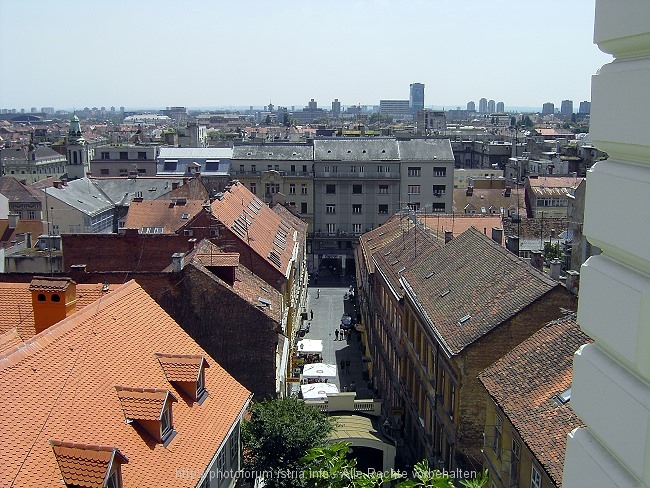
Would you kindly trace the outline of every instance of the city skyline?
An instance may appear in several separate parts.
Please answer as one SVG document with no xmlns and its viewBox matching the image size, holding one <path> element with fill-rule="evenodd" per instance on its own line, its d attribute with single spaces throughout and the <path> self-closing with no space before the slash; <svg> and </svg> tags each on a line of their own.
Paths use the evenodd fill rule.
<svg viewBox="0 0 650 488">
<path fill-rule="evenodd" d="M 91 9 L 81 0 L 0 2 L 0 61 L 12 71 L 0 81 L 0 108 L 16 109 L 49 106 L 68 109 L 96 106 L 138 108 L 174 106 L 207 107 L 287 106 L 304 107 L 311 98 L 328 110 L 335 98 L 343 105 L 378 105 L 381 99 L 408 100 L 410 83 L 425 84 L 425 107 L 465 108 L 468 102 L 485 98 L 504 102 L 506 111 L 519 107 L 539 108 L 548 100 L 558 106 L 562 100 L 572 100 L 575 106 L 590 99 L 591 75 L 612 58 L 593 45 L 594 0 L 578 0 L 568 3 L 550 0 L 541 14 L 537 5 L 522 3 L 515 9 L 505 0 L 424 1 L 408 0 L 397 5 L 387 1 L 352 0 L 313 4 L 288 0 L 273 5 L 253 0 L 244 8 L 239 5 L 198 0 L 178 11 L 177 4 L 166 0 L 133 2 L 118 1 Z M 530 29 L 539 25 L 539 33 Z"/>
</svg>

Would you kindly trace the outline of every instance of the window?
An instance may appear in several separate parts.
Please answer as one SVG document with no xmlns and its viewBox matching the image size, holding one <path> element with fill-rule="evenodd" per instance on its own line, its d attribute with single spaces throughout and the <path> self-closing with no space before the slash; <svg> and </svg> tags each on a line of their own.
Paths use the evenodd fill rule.
<svg viewBox="0 0 650 488">
<path fill-rule="evenodd" d="M 256 194 L 256 183 L 252 182 L 250 184 L 250 189 L 251 193 Z"/>
<path fill-rule="evenodd" d="M 355 194 L 362 194 L 362 185 L 353 185 L 352 188 L 352 193 Z"/>
<path fill-rule="evenodd" d="M 408 185 L 408 194 L 420 194 L 421 186 L 419 185 Z"/>
<path fill-rule="evenodd" d="M 124 168 L 120 168 L 119 171 L 119 176 L 128 176 L 128 170 Z"/>
<path fill-rule="evenodd" d="M 204 379 L 204 373 L 203 368 L 198 376 L 197 381 L 196 391 L 197 389 L 196 397 L 199 398 L 203 392 L 205 388 Z"/>
<path fill-rule="evenodd" d="M 290 167 L 290 171 L 293 173 L 297 172 L 296 171 L 296 167 L 295 165 L 291 165 Z"/>
<path fill-rule="evenodd" d="M 267 165 L 267 170 L 270 171 L 273 169 L 273 165 L 269 165 L 271 164 Z"/>
<path fill-rule="evenodd" d="M 432 212 L 444 213 L 445 211 L 445 204 L 443 203 L 434 203 L 436 202 L 432 203 Z"/>
<path fill-rule="evenodd" d="M 279 172 L 280 171 L 279 167 L 280 166 L 276 164 L 275 166 L 274 164 L 274 170 Z"/>
<path fill-rule="evenodd" d="M 301 213 L 304 214 L 308 213 L 307 207 L 307 203 L 305 202 L 301 202 Z"/>
<path fill-rule="evenodd" d="M 336 232 L 336 225 L 333 223 L 328 223 L 327 226 L 327 233 L 330 234 L 335 234 Z"/>
<path fill-rule="evenodd" d="M 421 167 L 408 167 L 407 172 L 407 176 L 412 177 L 420 177 L 421 175 Z"/>
<path fill-rule="evenodd" d="M 433 175 L 436 177 L 445 177 L 446 175 L 446 167 L 434 167 L 433 170 Z"/>
<path fill-rule="evenodd" d="M 147 153 L 144 151 L 139 151 L 138 154 L 138 160 L 146 160 L 147 158 Z"/>
<path fill-rule="evenodd" d="M 256 166 L 257 165 L 253 164 L 251 166 L 251 170 L 254 174 L 256 171 Z"/>
<path fill-rule="evenodd" d="M 110 158 L 110 153 L 108 152 L 101 152 L 101 154 L 100 158 L 103 160 L 109 160 Z"/>
<path fill-rule="evenodd" d="M 352 213 L 359 214 L 363 213 L 362 212 L 362 205 L 360 204 L 353 204 L 352 207 Z"/>
<path fill-rule="evenodd" d="M 333 166 L 332 168 L 332 172 L 337 173 L 338 169 L 338 167 L 337 166 Z"/>
<path fill-rule="evenodd" d="M 335 194 L 336 192 L 336 185 L 332 184 L 328 184 L 327 186 L 326 184 L 326 194 Z"/>
<path fill-rule="evenodd" d="M 379 173 L 383 173 L 384 167 L 382 166 L 377 166 L 377 172 Z"/>
<path fill-rule="evenodd" d="M 324 166 L 324 171 L 325 173 L 329 173 L 330 171 L 330 166 Z"/>
<path fill-rule="evenodd" d="M 138 175 L 146 175 L 146 168 L 138 168 L 137 173 L 138 171 Z"/>
<path fill-rule="evenodd" d="M 503 419 L 497 414 L 495 414 L 495 424 L 494 428 L 493 437 L 492 447 L 496 455 L 497 459 L 501 459 L 501 443 L 502 429 Z"/>
<path fill-rule="evenodd" d="M 379 214 L 387 214 L 388 212 L 388 205 L 386 204 L 380 204 L 379 207 L 379 211 L 378 209 Z"/>
<path fill-rule="evenodd" d="M 307 172 L 307 165 L 303 165 L 302 168 L 302 172 L 305 173 Z"/>
<path fill-rule="evenodd" d="M 119 477 L 119 472 L 117 468 L 110 476 L 106 484 L 106 488 L 120 488 Z"/>
<path fill-rule="evenodd" d="M 239 168 L 241 169 L 239 169 L 241 173 L 245 172 L 244 165 L 242 164 L 241 163 Z"/>
<path fill-rule="evenodd" d="M 123 160 L 128 160 L 128 152 L 124 151 L 125 152 L 119 152 L 119 158 Z"/>
<path fill-rule="evenodd" d="M 171 162 L 167 161 L 164 164 L 164 171 L 176 171 L 177 169 L 177 162 L 175 161 Z"/>
<path fill-rule="evenodd" d="M 271 184 L 267 183 L 266 185 L 265 183 L 265 193 L 268 195 L 279 193 L 279 184 Z"/>
<path fill-rule="evenodd" d="M 231 436 L 230 443 L 230 451 L 231 460 L 236 458 L 239 452 L 239 429 L 235 428 Z"/>
<path fill-rule="evenodd" d="M 450 400 L 449 411 L 449 415 L 452 420 L 454 419 L 455 405 L 455 396 L 456 392 L 455 391 L 455 387 L 453 383 L 450 383 Z"/>
<path fill-rule="evenodd" d="M 170 433 L 172 429 L 171 414 L 171 409 L 168 407 L 164 409 L 161 419 L 161 430 L 162 438 L 166 437 Z"/>
<path fill-rule="evenodd" d="M 350 172 L 357 172 L 357 167 L 353 165 L 353 166 L 350 167 Z"/>
<path fill-rule="evenodd" d="M 306 195 L 308 194 L 307 190 L 307 186 L 306 184 L 302 184 L 301 187 L 301 195 Z"/>
<path fill-rule="evenodd" d="M 531 482 L 530 487 L 533 488 L 541 488 L 541 475 L 538 469 L 533 465 L 532 467 L 531 465 Z"/>
<path fill-rule="evenodd" d="M 33 220 L 35 219 L 35 211 L 28 211 L 28 219 Z"/>
<path fill-rule="evenodd" d="M 222 449 L 217 458 L 217 477 L 220 478 L 224 477 L 226 464 L 225 453 L 225 449 Z"/>
<path fill-rule="evenodd" d="M 379 188 L 378 193 L 381 194 L 388 194 L 388 185 L 379 185 Z"/>
<path fill-rule="evenodd" d="M 445 194 L 446 188 L 446 186 L 444 185 L 433 185 L 433 194 L 437 196 L 441 196 Z"/>
<path fill-rule="evenodd" d="M 411 202 L 407 204 L 408 208 L 413 211 L 419 211 L 420 209 L 420 202 Z"/>
<path fill-rule="evenodd" d="M 101 168 L 100 171 L 100 175 L 103 176 L 108 176 L 109 174 L 109 169 L 105 168 Z"/>
<path fill-rule="evenodd" d="M 359 173 L 364 173 L 364 166 L 359 166 Z"/>
<path fill-rule="evenodd" d="M 295 184 L 290 184 L 289 187 L 289 194 L 296 194 L 296 188 Z"/>
<path fill-rule="evenodd" d="M 336 212 L 336 206 L 333 204 L 327 204 L 326 207 L 326 213 L 329 214 L 335 214 Z"/>
<path fill-rule="evenodd" d="M 352 224 L 353 233 L 356 235 L 358 235 L 362 233 L 362 224 Z"/>
<path fill-rule="evenodd" d="M 512 442 L 512 454 L 510 468 L 510 486 L 518 485 L 519 479 L 519 473 L 520 451 L 520 446 L 518 442 L 513 439 Z"/>
</svg>

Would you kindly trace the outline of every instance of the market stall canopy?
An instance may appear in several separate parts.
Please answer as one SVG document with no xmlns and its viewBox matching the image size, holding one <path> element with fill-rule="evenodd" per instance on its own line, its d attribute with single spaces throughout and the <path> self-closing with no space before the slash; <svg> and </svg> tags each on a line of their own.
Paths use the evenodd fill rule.
<svg viewBox="0 0 650 488">
<path fill-rule="evenodd" d="M 328 394 L 334 394 L 339 393 L 338 387 L 332 383 L 314 383 L 312 384 L 301 385 L 301 391 L 303 399 L 308 400 L 320 399 L 321 400 L 326 400 Z"/>
<path fill-rule="evenodd" d="M 305 364 L 303 370 L 303 378 L 323 378 L 336 377 L 337 373 L 337 367 L 336 365 L 321 363 L 314 363 L 310 364 Z"/>
<path fill-rule="evenodd" d="M 300 353 L 322 353 L 323 349 L 323 344 L 322 340 L 304 339 L 297 342 L 297 351 Z"/>
</svg>

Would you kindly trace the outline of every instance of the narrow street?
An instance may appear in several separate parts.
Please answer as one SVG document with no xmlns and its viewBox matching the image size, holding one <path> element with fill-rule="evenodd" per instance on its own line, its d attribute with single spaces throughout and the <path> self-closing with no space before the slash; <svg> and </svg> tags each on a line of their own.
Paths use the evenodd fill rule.
<svg viewBox="0 0 650 488">
<path fill-rule="evenodd" d="M 351 385 L 356 389 L 356 399 L 373 398 L 373 392 L 369 389 L 363 373 L 364 367 L 360 333 L 352 328 L 347 339 L 337 339 L 336 330 L 338 332 L 344 310 L 344 295 L 348 292 L 351 281 L 335 283 L 331 287 L 321 283 L 310 287 L 308 291 L 307 308 L 308 315 L 313 310 L 313 319 L 309 320 L 311 324 L 310 330 L 303 338 L 323 341 L 323 362 L 337 365 L 338 373 L 336 378 L 329 381 L 335 383 L 342 392 Z M 341 361 L 349 361 L 350 365 L 348 372 L 341 368 Z"/>
</svg>

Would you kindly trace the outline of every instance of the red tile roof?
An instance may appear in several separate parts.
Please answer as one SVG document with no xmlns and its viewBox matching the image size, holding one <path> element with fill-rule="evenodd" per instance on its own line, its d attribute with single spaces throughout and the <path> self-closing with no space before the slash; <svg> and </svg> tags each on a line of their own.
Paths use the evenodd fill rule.
<svg viewBox="0 0 650 488">
<path fill-rule="evenodd" d="M 27 233 L 31 234 L 33 244 L 37 241 L 38 237 L 44 233 L 44 225 L 42 221 L 38 220 L 29 220 L 19 219 L 15 228 L 9 228 L 8 219 L 0 219 L 0 243 L 4 243 L 8 246 L 10 246 L 13 240 L 18 240 L 19 235 L 23 235 Z"/>
<path fill-rule="evenodd" d="M 83 444 L 114 446 L 130 460 L 121 467 L 124 486 L 180 487 L 196 485 L 197 480 L 177 478 L 175 468 L 182 467 L 199 473 L 205 470 L 248 404 L 250 393 L 237 382 L 183 331 L 137 283 L 130 281 L 29 340 L 23 346 L 0 358 L 0 453 L 0 486 L 30 487 L 58 484 L 62 474 L 48 440 L 56 439 Z M 212 365 L 205 373 L 205 385 L 208 395 L 202 403 L 180 401 L 173 404 L 174 430 L 178 433 L 166 448 L 126 422 L 115 386 L 124 385 L 168 391 L 177 396 L 178 390 L 167 379 L 154 353 L 201 355 Z M 29 378 L 29 387 L 25 388 L 25 378 Z"/>
<path fill-rule="evenodd" d="M 35 276 L 32 280 L 29 285 L 29 291 L 65 291 L 70 284 L 75 284 L 75 282 L 70 278 L 47 277 L 41 276 Z"/>
<path fill-rule="evenodd" d="M 76 486 L 92 488 L 103 488 L 110 473 L 111 466 L 115 463 L 124 464 L 128 463 L 128 459 L 115 447 L 73 443 L 51 439 L 50 442 L 65 484 L 69 486 Z"/>
<path fill-rule="evenodd" d="M 0 316 L 0 334 L 16 328 L 19 336 L 25 341 L 32 338 L 35 334 L 34 318 L 31 293 L 29 289 L 31 283 L 0 283 Z M 99 284 L 76 284 L 76 311 L 80 310 L 94 302 L 106 293 L 103 289 L 105 285 Z M 115 290 L 115 285 L 110 285 L 109 290 Z"/>
<path fill-rule="evenodd" d="M 135 388 L 120 386 L 115 387 L 123 411 L 125 419 L 140 420 L 160 420 L 163 412 L 163 408 L 166 404 L 169 397 L 174 402 L 178 401 L 167 389 L 149 388 Z"/>
<path fill-rule="evenodd" d="M 561 487 L 567 433 L 584 425 L 572 410 L 569 402 L 563 404 L 556 396 L 571 388 L 573 355 L 580 346 L 592 340 L 579 329 L 573 315 L 548 324 L 499 360 L 480 373 L 479 379 L 497 406 L 502 410 L 527 446 L 556 485 Z"/>
<path fill-rule="evenodd" d="M 18 333 L 17 329 L 15 327 L 11 329 L 0 335 L 0 356 L 10 349 L 23 344 L 23 340 Z"/>
<path fill-rule="evenodd" d="M 203 356 L 197 355 L 176 355 L 157 353 L 155 355 L 160 363 L 166 377 L 169 382 L 196 382 L 201 367 L 209 367 L 209 365 Z"/>
<path fill-rule="evenodd" d="M 200 200 L 187 200 L 182 204 L 175 204 L 170 200 L 145 200 L 141 202 L 134 201 L 130 204 L 125 223 L 125 228 L 133 228 L 140 229 L 148 227 L 163 227 L 164 233 L 168 234 L 175 233 L 181 229 L 186 225 L 198 214 L 202 211 L 202 206 L 204 202 Z"/>
<path fill-rule="evenodd" d="M 236 181 L 223 193 L 223 198 L 217 198 L 212 204 L 212 214 L 227 227 L 239 239 L 286 277 L 289 273 L 297 238 L 297 233 L 295 228 L 261 201 L 242 184 Z"/>
</svg>

